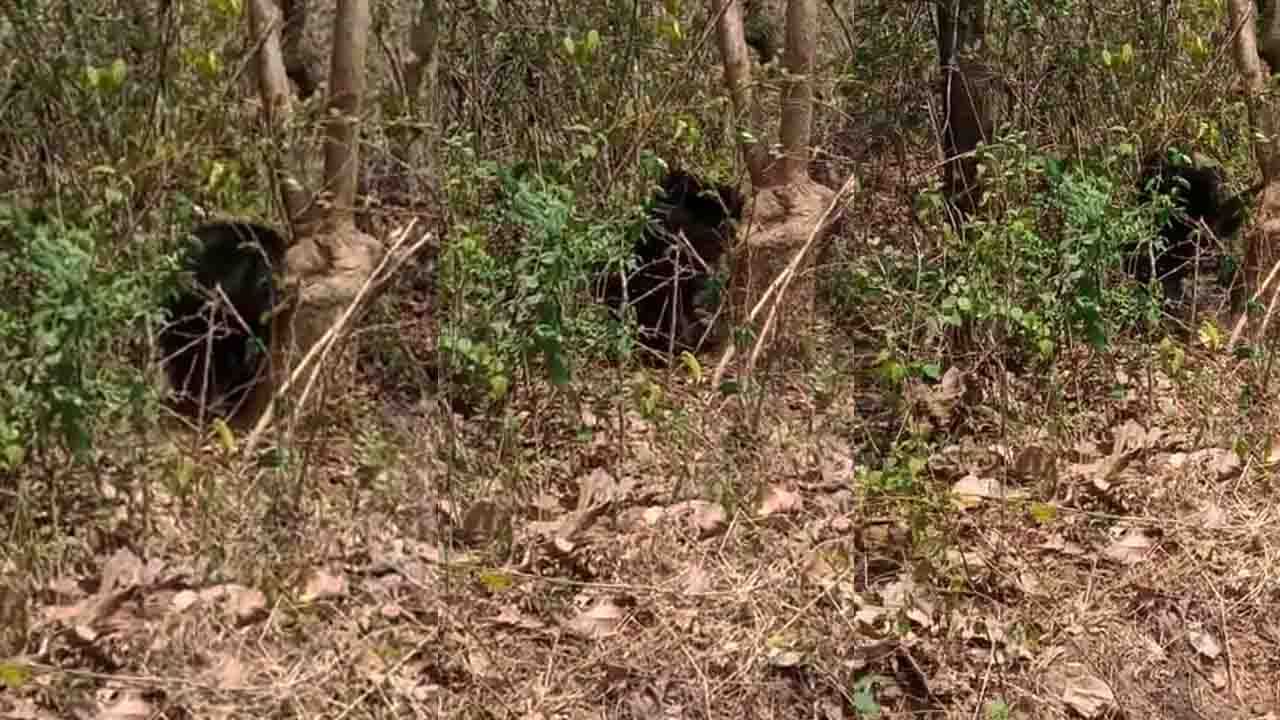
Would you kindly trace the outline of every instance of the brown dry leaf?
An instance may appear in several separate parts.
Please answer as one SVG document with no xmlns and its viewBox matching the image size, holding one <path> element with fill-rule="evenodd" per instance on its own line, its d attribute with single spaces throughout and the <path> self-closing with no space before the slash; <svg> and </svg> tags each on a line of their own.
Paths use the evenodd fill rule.
<svg viewBox="0 0 1280 720">
<path fill-rule="evenodd" d="M 346 576 L 341 573 L 333 573 L 323 569 L 316 569 L 309 575 L 300 598 L 301 602 L 308 603 L 323 599 L 332 599 L 346 596 L 348 592 L 348 582 Z"/>
<path fill-rule="evenodd" d="M 1008 490 L 1002 481 L 995 478 L 981 478 L 970 473 L 958 481 L 951 488 L 952 503 L 960 510 L 970 509 L 979 505 L 986 499 L 1000 500 L 1025 498 L 1026 493 L 1018 490 Z"/>
<path fill-rule="evenodd" d="M 684 575 L 683 593 L 687 595 L 699 595 L 707 593 L 711 590 L 712 584 L 709 575 L 704 567 L 699 563 L 695 563 L 689 565 Z"/>
<path fill-rule="evenodd" d="M 183 590 L 174 594 L 170 602 L 171 609 L 176 612 L 181 613 L 200 603 L 200 594 L 192 590 Z"/>
<path fill-rule="evenodd" d="M 58 606 L 47 608 L 44 612 L 44 622 L 56 623 L 72 627 L 80 638 L 86 642 L 93 642 L 104 632 L 127 629 L 130 624 L 137 622 L 137 618 L 124 609 L 126 603 L 137 595 L 137 586 L 130 586 L 120 591 L 104 594 L 100 593 L 84 599 L 72 606 Z"/>
<path fill-rule="evenodd" d="M 925 399 L 927 408 L 932 416 L 942 425 L 950 425 L 956 405 L 966 392 L 965 373 L 954 366 L 944 373 L 938 385 L 931 388 Z"/>
<path fill-rule="evenodd" d="M 611 504 L 605 503 L 593 508 L 567 513 L 559 519 L 554 521 L 534 521 L 527 524 L 528 529 L 550 541 L 557 550 L 564 553 L 570 553 L 576 546 L 576 539 L 593 525 L 603 512 Z"/>
<path fill-rule="evenodd" d="M 1103 553 L 1105 557 L 1123 565 L 1133 565 L 1144 561 L 1148 559 L 1152 550 L 1155 546 L 1155 541 L 1141 528 L 1130 528 L 1120 537 L 1113 541 L 1109 547 Z"/>
<path fill-rule="evenodd" d="M 841 574 L 833 565 L 826 552 L 816 548 L 811 554 L 803 575 L 810 581 L 821 588 L 828 589 L 836 583 Z"/>
<path fill-rule="evenodd" d="M 1075 477 L 1088 480 L 1100 491 L 1106 492 L 1110 489 L 1113 478 L 1123 468 L 1134 453 L 1154 446 L 1166 433 L 1158 427 L 1148 431 L 1134 420 L 1129 421 L 1112 430 L 1113 440 L 1113 448 L 1111 454 L 1092 462 L 1075 464 L 1069 467 L 1067 473 L 1068 477 Z"/>
<path fill-rule="evenodd" d="M 757 507 L 756 516 L 762 518 L 798 510 L 802 503 L 802 498 L 798 493 L 779 485 L 773 485 L 765 489 L 761 495 Z"/>
<path fill-rule="evenodd" d="M 1226 513 L 1217 505 L 1212 502 L 1205 501 L 1197 512 L 1191 514 L 1187 520 L 1196 524 L 1205 529 L 1215 529 L 1222 528 L 1226 522 Z"/>
<path fill-rule="evenodd" d="M 225 608 L 232 617 L 237 625 L 246 625 L 265 618 L 268 613 L 266 596 L 259 590 L 234 584 L 229 584 L 225 588 Z"/>
<path fill-rule="evenodd" d="M 121 548 L 104 563 L 101 576 L 102 579 L 98 594 L 102 595 L 141 583 L 143 579 L 144 569 L 143 563 L 136 555 L 126 548 Z"/>
<path fill-rule="evenodd" d="M 902 573 L 896 580 L 889 583 L 879 592 L 886 608 L 902 610 L 907 618 L 924 628 L 931 628 L 934 624 L 935 609 L 933 603 L 925 597 L 925 590 L 919 587 L 909 573 Z"/>
<path fill-rule="evenodd" d="M 245 687 L 245 671 L 242 662 L 234 656 L 223 656 L 216 667 L 214 675 L 217 687 L 226 690 L 241 689 Z"/>
<path fill-rule="evenodd" d="M 1238 454 L 1232 450 L 1219 448 L 1209 448 L 1192 454 L 1193 461 L 1204 462 L 1205 466 L 1210 470 L 1218 481 L 1223 481 L 1235 476 L 1241 471 L 1242 463 Z"/>
<path fill-rule="evenodd" d="M 604 597 L 598 599 L 590 606 L 571 619 L 565 622 L 565 628 L 571 632 L 587 639 L 599 639 L 613 635 L 619 632 L 627 614 L 625 610 L 616 603 L 612 597 Z"/>
<path fill-rule="evenodd" d="M 832 436 L 827 436 L 822 439 L 819 445 L 818 470 L 823 482 L 830 485 L 837 485 L 845 483 L 852 477 L 854 470 L 854 463 L 853 454 L 847 442 Z"/>
<path fill-rule="evenodd" d="M 1086 551 L 1082 546 L 1074 542 L 1066 541 L 1064 537 L 1059 533 L 1055 533 L 1049 537 L 1046 541 L 1038 546 L 1039 548 L 1051 551 L 1060 552 L 1066 555 L 1077 557 L 1084 555 Z"/>
<path fill-rule="evenodd" d="M 614 524 L 616 528 L 625 532 L 633 532 L 656 526 L 665 515 L 665 509 L 660 506 L 645 506 L 641 507 L 630 507 L 623 510 L 615 517 Z"/>
<path fill-rule="evenodd" d="M 1085 719 L 1096 717 L 1115 705 L 1115 697 L 1109 685 L 1101 679 L 1085 671 L 1083 667 L 1076 663 L 1069 663 L 1066 671 L 1060 678 L 1059 683 L 1061 687 L 1061 700 Z"/>
<path fill-rule="evenodd" d="M 1222 653 L 1222 648 L 1218 640 L 1211 634 L 1198 626 L 1188 631 L 1188 640 L 1194 649 L 1203 656 L 1209 659 L 1215 659 Z"/>
<path fill-rule="evenodd" d="M 781 668 L 789 668 L 798 666 L 804 661 L 804 655 L 800 651 L 778 647 L 769 647 L 767 651 L 766 660 L 771 666 Z"/>
<path fill-rule="evenodd" d="M 469 647 L 467 652 L 466 663 L 469 670 L 473 676 L 483 679 L 498 679 L 502 677 L 501 671 L 495 667 L 488 653 L 481 648 Z"/>
<path fill-rule="evenodd" d="M 540 620 L 532 616 L 523 613 L 514 607 L 508 606 L 504 606 L 497 617 L 493 618 L 492 622 L 499 625 L 503 625 L 533 631 L 541 630 L 545 628 L 545 624 Z"/>
<path fill-rule="evenodd" d="M 881 620 L 884 618 L 888 611 L 883 606 L 873 605 L 862 605 L 856 612 L 854 617 L 855 621 L 863 624 L 871 628 L 876 628 Z"/>
<path fill-rule="evenodd" d="M 702 500 L 689 500 L 670 506 L 665 513 L 669 516 L 676 515 L 686 519 L 696 532 L 699 538 L 705 538 L 721 532 L 727 525 L 728 520 L 726 512 L 720 504 Z"/>
<path fill-rule="evenodd" d="M 592 508 L 621 499 L 627 489 L 624 484 L 617 481 L 610 472 L 601 467 L 597 467 L 586 476 L 578 479 L 578 511 L 586 511 Z"/>
</svg>

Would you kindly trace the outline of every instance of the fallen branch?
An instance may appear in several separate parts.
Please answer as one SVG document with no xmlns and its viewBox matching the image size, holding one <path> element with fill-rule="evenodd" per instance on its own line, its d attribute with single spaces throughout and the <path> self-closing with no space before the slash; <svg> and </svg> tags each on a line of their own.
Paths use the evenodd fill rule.
<svg viewBox="0 0 1280 720">
<path fill-rule="evenodd" d="M 1247 306 L 1237 321 L 1227 344 L 1228 353 L 1233 350 L 1241 335 L 1247 322 L 1248 313 Z M 1252 296 L 1248 304 L 1252 304 L 1258 300 L 1271 284 L 1280 270 L 1280 260 L 1273 266 L 1264 280 Z M 1273 292 L 1262 327 L 1262 336 L 1265 336 L 1265 331 L 1275 306 L 1277 296 L 1280 296 L 1280 284 Z"/>
<path fill-rule="evenodd" d="M 318 341 L 311 347 L 294 369 L 289 378 L 275 392 L 245 442 L 245 456 L 250 457 L 262 434 L 273 419 L 276 405 L 294 386 L 310 367 L 311 371 L 297 406 L 302 408 L 330 352 L 357 310 L 373 288 L 380 288 L 399 270 L 402 265 L 433 237 L 427 232 L 406 250 L 400 251 L 418 220 L 414 219 L 394 239 L 391 247 L 340 316 Z"/>
<path fill-rule="evenodd" d="M 746 320 L 748 324 L 754 322 L 768 301 L 774 299 L 761 332 L 758 336 L 749 358 L 746 375 L 751 373 L 765 344 L 768 334 L 775 322 L 778 308 L 799 267 L 837 207 L 842 204 L 847 196 L 856 190 L 857 182 L 856 175 L 851 174 L 829 203 L 826 209 L 814 225 L 805 243 L 795 254 L 784 269 L 771 283 L 751 310 Z M 735 354 L 735 344 L 731 342 L 724 349 L 712 375 L 712 386 L 718 387 L 728 366 Z"/>
</svg>

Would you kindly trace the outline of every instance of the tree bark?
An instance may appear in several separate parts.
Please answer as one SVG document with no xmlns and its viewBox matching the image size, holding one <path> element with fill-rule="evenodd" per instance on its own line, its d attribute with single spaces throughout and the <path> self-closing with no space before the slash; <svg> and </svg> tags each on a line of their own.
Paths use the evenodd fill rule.
<svg viewBox="0 0 1280 720">
<path fill-rule="evenodd" d="M 336 11 L 326 134 L 324 187 L 327 202 L 298 207 L 289 195 L 307 196 L 302 184 L 291 177 L 282 187 L 295 229 L 294 240 L 285 255 L 285 279 L 290 301 L 273 316 L 270 381 L 257 389 L 247 411 L 237 420 L 255 420 L 269 405 L 277 389 L 284 386 L 294 364 L 331 328 L 370 278 L 383 252 L 379 241 L 355 229 L 353 211 L 358 167 L 357 136 L 365 85 L 365 62 L 370 23 L 369 0 L 339 0 Z M 271 30 L 259 46 L 260 89 L 271 126 L 277 128 L 291 105 L 278 39 L 278 11 L 270 0 L 250 0 L 250 23 L 256 35 Z"/>
<path fill-rule="evenodd" d="M 742 9 L 739 0 L 712 0 L 712 11 L 718 13 L 717 26 L 717 37 L 725 74 L 725 80 L 739 124 L 745 120 L 745 134 L 739 134 L 741 151 L 754 183 L 764 178 L 766 170 L 766 149 L 758 140 L 763 124 L 762 110 L 754 100 L 751 84 L 751 61 L 744 31 Z"/>
<path fill-rule="evenodd" d="M 1258 1 L 1258 8 L 1261 18 L 1259 29 L 1261 34 L 1258 54 L 1268 65 L 1272 75 L 1280 73 L 1280 0 Z"/>
<path fill-rule="evenodd" d="M 1254 150 L 1260 166 L 1264 185 L 1255 213 L 1255 221 L 1246 233 L 1246 250 L 1243 270 L 1244 280 L 1242 299 L 1264 291 L 1260 284 L 1265 275 L 1280 258 L 1276 240 L 1280 235 L 1280 133 L 1280 106 L 1268 93 L 1268 74 L 1263 70 L 1254 27 L 1254 5 L 1252 0 L 1228 0 L 1228 15 L 1233 35 L 1233 56 L 1246 88 L 1248 109 L 1254 138 Z M 1269 21 L 1264 23 L 1264 33 L 1274 26 L 1275 0 L 1268 9 Z M 1264 41 L 1271 42 L 1275 37 L 1269 36 Z M 1264 44 L 1263 53 L 1269 52 Z"/>
<path fill-rule="evenodd" d="M 316 76 L 313 67 L 315 65 L 314 56 L 306 37 L 306 29 L 309 11 L 309 0 L 281 0 L 281 8 L 284 14 L 283 45 L 282 49 L 287 77 L 298 87 L 299 96 L 304 99 L 310 98 L 318 88 L 319 80 Z"/>
<path fill-rule="evenodd" d="M 356 129 L 359 122 L 365 88 L 365 64 L 371 17 L 367 0 L 339 0 L 334 32 L 334 43 L 330 76 L 331 85 L 325 157 L 326 186 L 331 188 L 335 224 L 352 225 L 358 173 L 358 150 L 356 142 Z"/>
<path fill-rule="evenodd" d="M 807 170 L 809 162 L 812 118 L 812 72 L 816 53 L 817 33 L 817 10 L 815 0 L 791 0 L 787 7 L 786 41 L 783 63 L 787 73 L 782 95 L 780 139 L 784 153 L 778 180 L 780 184 L 791 184 L 808 179 Z"/>
<path fill-rule="evenodd" d="M 403 95 L 400 108 L 405 119 L 412 118 L 419 127 L 425 127 L 428 136 L 425 156 L 430 157 L 434 139 L 434 130 L 436 123 L 437 80 L 439 59 L 439 45 L 441 14 L 438 0 L 420 0 L 419 12 L 410 31 L 409 44 L 412 57 L 405 67 Z M 395 136 L 392 150 L 395 158 L 400 164 L 415 166 L 413 144 L 423 133 L 407 126 L 402 126 Z"/>
<path fill-rule="evenodd" d="M 270 136 L 279 137 L 280 131 L 293 114 L 292 101 L 280 44 L 280 10 L 269 0 L 251 0 L 247 7 L 250 36 L 258 49 L 255 59 L 260 98 L 263 106 L 264 121 Z M 276 174 L 285 208 L 292 224 L 302 217 L 310 202 L 309 194 L 299 179 L 302 166 L 299 158 L 286 153 Z"/>
<path fill-rule="evenodd" d="M 761 323 L 756 347 L 768 346 L 771 354 L 799 355 L 804 349 L 804 334 L 812 324 L 816 286 L 812 265 L 817 254 L 809 238 L 824 236 L 828 225 L 828 209 L 836 193 L 812 180 L 808 175 L 812 114 L 812 71 L 817 41 L 816 0 L 790 0 L 787 7 L 783 61 L 787 75 L 781 99 L 780 143 L 783 157 L 771 163 L 759 138 L 740 146 L 756 192 L 742 223 L 749 231 L 732 256 L 733 269 L 730 292 L 735 323 L 750 326 L 759 316 L 752 313 L 765 302 L 773 302 L 772 322 Z M 727 88 L 738 116 L 753 115 L 753 99 L 750 90 L 750 64 L 739 0 L 712 1 L 712 9 L 720 12 L 717 28 Z M 764 127 L 757 118 L 753 128 Z M 798 265 L 791 262 L 802 252 Z"/>
<path fill-rule="evenodd" d="M 942 106 L 940 136 L 942 141 L 944 193 L 949 203 L 962 214 L 972 214 L 982 202 L 982 191 L 975 152 L 980 143 L 990 141 L 995 125 L 994 105 L 991 96 L 995 77 L 982 63 L 983 46 L 985 38 L 985 0 L 939 0 L 937 7 L 938 48 L 941 73 L 940 101 Z"/>
</svg>

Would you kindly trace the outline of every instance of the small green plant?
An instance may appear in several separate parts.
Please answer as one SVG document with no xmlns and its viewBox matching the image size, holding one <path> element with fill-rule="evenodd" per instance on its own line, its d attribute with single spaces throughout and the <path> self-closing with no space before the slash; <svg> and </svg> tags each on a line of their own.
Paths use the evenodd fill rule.
<svg viewBox="0 0 1280 720">
<path fill-rule="evenodd" d="M 859 679 L 854 685 L 852 692 L 852 702 L 853 708 L 858 718 L 869 720 L 881 717 L 882 713 L 882 708 L 877 699 L 875 690 L 877 684 L 885 683 L 885 678 L 877 675 L 870 675 Z"/>
<path fill-rule="evenodd" d="M 930 447 L 922 440 L 909 438 L 899 442 L 895 442 L 878 468 L 859 468 L 856 474 L 857 482 L 872 494 L 909 493 L 916 491 L 920 485 L 921 477 L 927 467 Z"/>
<path fill-rule="evenodd" d="M 23 464 L 31 455 L 61 448 L 81 460 L 87 459 L 97 431 L 108 424 L 112 414 L 143 405 L 149 395 L 138 368 L 111 363 L 113 345 L 136 322 L 155 310 L 152 289 L 141 273 L 115 273 L 97 263 L 94 233 L 38 212 L 0 204 L 0 290 L 8 301 L 0 310 L 0 377 L 4 397 L 0 405 L 0 467 L 11 469 Z"/>
<path fill-rule="evenodd" d="M 601 269 L 620 258 L 625 234 L 618 223 L 587 223 L 577 216 L 574 192 L 551 173 L 539 174 L 524 165 L 510 170 L 488 170 L 500 186 L 500 200 L 476 223 L 460 226 L 444 255 L 442 282 L 444 302 L 451 310 L 451 319 L 442 330 L 439 347 L 457 376 L 468 386 L 482 391 L 489 402 L 500 400 L 510 388 L 517 372 L 537 360 L 555 386 L 564 386 L 571 382 L 575 356 L 601 353 L 617 343 L 617 334 L 604 309 L 589 299 L 592 282 Z"/>
</svg>

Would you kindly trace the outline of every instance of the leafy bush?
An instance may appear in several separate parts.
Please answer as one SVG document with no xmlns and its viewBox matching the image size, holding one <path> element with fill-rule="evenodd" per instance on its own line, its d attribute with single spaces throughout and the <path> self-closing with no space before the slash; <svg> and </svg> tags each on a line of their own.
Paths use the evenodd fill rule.
<svg viewBox="0 0 1280 720">
<path fill-rule="evenodd" d="M 109 362 L 118 341 L 135 322 L 145 317 L 156 306 L 146 275 L 110 271 L 98 265 L 94 232 L 41 214 L 0 203 L 0 295 L 7 301 L 0 309 L 0 383 L 5 397 L 0 402 L 0 468 L 14 469 L 35 453 L 61 448 L 84 460 L 99 430 L 110 425 L 114 415 L 140 407 L 146 399 L 145 385 L 138 369 Z"/>
<path fill-rule="evenodd" d="M 622 256 L 626 234 L 623 223 L 586 221 L 579 216 L 573 191 L 558 180 L 519 168 L 493 172 L 500 185 L 499 200 L 477 221 L 459 226 L 444 253 L 440 282 L 444 306 L 449 308 L 449 319 L 440 333 L 441 356 L 449 359 L 452 370 L 473 388 L 482 388 L 491 402 L 505 396 L 516 371 L 537 357 L 555 385 L 570 383 L 575 355 L 596 356 L 616 345 L 619 334 L 604 308 L 589 299 L 597 273 Z"/>
<path fill-rule="evenodd" d="M 1108 149 L 1096 160 L 1067 163 L 1051 155 L 1031 149 L 1014 138 L 985 148 L 983 162 L 988 194 L 984 211 L 957 234 L 947 220 L 936 195 L 925 196 L 923 215 L 943 240 L 931 258 L 922 258 L 889 248 L 867 263 L 855 258 L 827 284 L 827 295 L 839 306 L 858 310 L 838 315 L 891 319 L 875 333 L 886 343 L 881 359 L 902 367 L 936 367 L 922 355 L 919 333 L 927 331 L 927 346 L 942 352 L 949 338 L 976 347 L 997 348 L 1008 357 L 1050 359 L 1061 349 L 1082 339 L 1099 348 L 1156 306 L 1122 273 L 1127 252 L 1139 241 L 1150 238 L 1169 209 L 1161 203 L 1137 206 L 1128 168 L 1134 154 L 1128 146 Z M 898 328 L 895 318 L 922 317 L 929 322 Z M 914 313 L 885 310 L 886 303 L 911 303 Z M 901 343 L 915 348 L 911 358 L 899 358 Z"/>
</svg>

